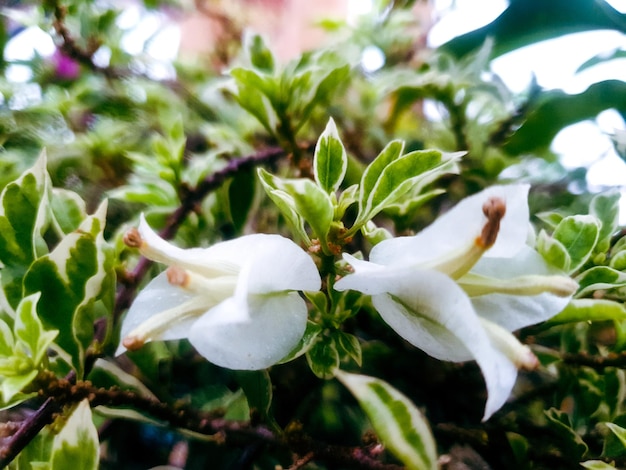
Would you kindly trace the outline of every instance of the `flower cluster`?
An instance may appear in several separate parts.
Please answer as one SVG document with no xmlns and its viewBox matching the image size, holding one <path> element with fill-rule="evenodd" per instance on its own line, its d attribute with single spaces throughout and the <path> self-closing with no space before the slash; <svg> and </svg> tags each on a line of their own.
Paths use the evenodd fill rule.
<svg viewBox="0 0 626 470">
<path fill-rule="evenodd" d="M 529 348 L 518 341 L 511 331 L 548 319 L 563 310 L 578 286 L 573 280 L 549 265 L 527 242 L 531 234 L 527 201 L 528 185 L 494 186 L 465 199 L 416 236 L 386 239 L 373 247 L 368 262 L 343 254 L 354 271 L 333 284 L 336 291 L 354 290 L 371 296 L 373 304 L 385 322 L 407 341 L 439 359 L 454 361 L 476 360 L 484 375 L 488 393 L 484 419 L 488 418 L 504 404 L 515 383 L 518 369 L 534 369 L 539 363 Z M 117 352 L 140 347 L 147 341 L 188 338 L 200 353 L 214 364 L 233 369 L 262 369 L 275 364 L 289 354 L 302 338 L 307 323 L 307 306 L 297 291 L 320 290 L 319 273 L 310 256 L 288 239 L 275 235 L 249 235 L 204 249 L 180 249 L 159 238 L 142 218 L 139 229 L 127 233 L 126 244 L 137 247 L 144 256 L 170 266 L 142 291 L 130 309 L 122 327 L 122 343 Z"/>
</svg>

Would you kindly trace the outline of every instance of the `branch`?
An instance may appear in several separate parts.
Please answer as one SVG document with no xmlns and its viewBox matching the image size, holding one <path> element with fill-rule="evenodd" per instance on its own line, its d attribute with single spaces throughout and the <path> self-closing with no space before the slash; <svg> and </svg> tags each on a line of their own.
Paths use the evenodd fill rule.
<svg viewBox="0 0 626 470">
<path fill-rule="evenodd" d="M 134 392 L 121 390 L 116 387 L 107 389 L 94 387 L 90 381 L 79 381 L 75 383 L 67 379 L 57 379 L 50 373 L 42 373 L 38 380 L 46 384 L 39 393 L 48 395 L 47 402 L 53 405 L 43 406 L 36 414 L 45 414 L 46 419 L 37 418 L 38 428 L 22 425 L 12 438 L 9 444 L 0 450 L 0 468 L 8 465 L 15 456 L 16 441 L 28 443 L 44 425 L 52 421 L 53 415 L 69 405 L 88 399 L 92 407 L 101 406 L 120 406 L 129 407 L 146 414 L 170 426 L 205 435 L 217 437 L 216 442 L 220 444 L 232 443 L 239 445 L 252 442 L 292 451 L 296 465 L 304 460 L 309 461 L 324 462 L 333 466 L 344 466 L 369 470 L 400 470 L 404 467 L 393 464 L 386 464 L 377 459 L 380 454 L 380 445 L 357 447 L 351 447 L 328 444 L 317 441 L 303 434 L 297 425 L 284 433 L 278 433 L 265 425 L 224 419 L 221 413 L 207 413 L 184 406 L 172 406 L 152 398 L 142 396 Z"/>
<path fill-rule="evenodd" d="M 626 351 L 618 353 L 611 353 L 607 356 L 598 356 L 590 355 L 587 353 L 566 353 L 562 355 L 563 362 L 569 365 L 578 366 L 586 366 L 598 370 L 602 370 L 608 367 L 626 368 Z"/>
</svg>

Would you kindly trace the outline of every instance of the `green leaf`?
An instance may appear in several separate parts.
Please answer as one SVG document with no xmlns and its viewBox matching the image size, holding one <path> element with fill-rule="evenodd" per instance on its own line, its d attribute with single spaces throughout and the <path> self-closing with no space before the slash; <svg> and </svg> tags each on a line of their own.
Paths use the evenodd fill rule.
<svg viewBox="0 0 626 470">
<path fill-rule="evenodd" d="M 557 227 L 553 235 L 554 239 L 559 241 L 565 248 L 570 256 L 571 262 L 568 271 L 570 273 L 578 271 L 592 254 L 599 237 L 599 225 L 598 221 L 594 216 L 588 215 L 576 215 L 564 218 Z"/>
<path fill-rule="evenodd" d="M 36 293 L 22 299 L 17 309 L 14 329 L 15 339 L 20 343 L 26 346 L 30 352 L 29 356 L 33 363 L 33 367 L 37 367 L 41 362 L 46 354 L 48 348 L 58 334 L 58 330 L 45 331 L 36 311 L 38 302 L 40 298 L 40 293 Z"/>
<path fill-rule="evenodd" d="M 614 470 L 616 467 L 613 465 L 611 465 L 600 460 L 587 460 L 589 461 L 582 462 L 579 464 L 583 467 L 590 470 Z"/>
<path fill-rule="evenodd" d="M 542 229 L 537 236 L 536 247 L 538 251 L 548 263 L 564 271 L 569 271 L 571 260 L 569 253 L 563 244 L 559 241 L 551 237 Z"/>
<path fill-rule="evenodd" d="M 626 429 L 623 428 L 613 423 L 607 423 L 609 422 L 603 424 L 605 424 L 611 432 L 605 438 L 602 456 L 605 457 L 614 458 L 626 456 Z"/>
<path fill-rule="evenodd" d="M 555 433 L 555 444 L 559 446 L 566 455 L 568 455 L 569 459 L 578 461 L 588 452 L 588 447 L 581 437 L 573 429 L 569 416 L 565 412 L 552 408 L 544 411 L 544 415 L 547 417 L 549 426 Z"/>
<path fill-rule="evenodd" d="M 310 98 L 303 100 L 306 104 L 303 109 L 300 116 L 300 121 L 296 127 L 296 132 L 304 125 L 315 107 L 328 105 L 331 101 L 332 96 L 349 80 L 350 74 L 350 66 L 348 64 L 335 68 L 329 71 L 317 84 L 314 95 Z M 319 68 L 327 72 L 328 66 L 323 65 Z"/>
<path fill-rule="evenodd" d="M 257 173 L 264 189 L 266 193 L 278 208 L 290 227 L 297 240 L 310 246 L 312 243 L 304 228 L 304 220 L 296 210 L 296 203 L 293 197 L 283 190 L 278 188 L 279 179 L 263 169 L 259 167 Z"/>
<path fill-rule="evenodd" d="M 626 270 L 626 250 L 621 250 L 616 253 L 611 255 L 609 266 L 614 269 L 621 271 Z"/>
<path fill-rule="evenodd" d="M 241 233 L 248 219 L 249 212 L 253 204 L 255 193 L 255 189 L 256 175 L 251 171 L 238 171 L 228 186 L 228 196 L 230 213 L 230 217 L 237 233 Z"/>
<path fill-rule="evenodd" d="M 400 157 L 404 148 L 404 141 L 395 140 L 388 143 L 385 147 L 379 154 L 366 168 L 362 176 L 360 184 L 359 201 L 359 215 L 369 213 L 370 209 L 368 203 L 370 199 L 370 195 L 385 168 L 391 163 Z"/>
<path fill-rule="evenodd" d="M 346 333 L 339 330 L 335 330 L 332 335 L 340 357 L 348 357 L 355 361 L 358 366 L 362 366 L 362 352 L 360 343 L 357 337 L 351 334 Z"/>
<path fill-rule="evenodd" d="M 537 152 L 549 147 L 553 139 L 560 130 L 574 123 L 588 119 L 593 119 L 604 110 L 613 108 L 625 113 L 626 107 L 626 82 L 618 80 L 607 80 L 590 85 L 585 91 L 578 94 L 570 94 L 557 90 L 544 93 L 536 107 L 530 110 L 525 121 L 509 139 L 503 149 L 512 155 L 518 155 Z"/>
<path fill-rule="evenodd" d="M 324 329 L 318 324 L 308 320 L 305 332 L 298 344 L 287 356 L 279 361 L 280 364 L 286 363 L 297 358 L 306 353 L 307 353 L 316 342 L 318 337 Z M 306 293 L 307 297 L 310 293 Z"/>
<path fill-rule="evenodd" d="M 95 319 L 95 302 L 101 298 L 111 303 L 104 295 L 111 295 L 114 276 L 110 260 L 111 252 L 103 238 L 106 209 L 106 200 L 94 214 L 83 221 L 78 230 L 64 237 L 50 254 L 40 258 L 34 262 L 24 278 L 24 290 L 26 294 L 41 292 L 41 298 L 37 305 L 37 312 L 46 327 L 59 330 L 57 344 L 72 358 L 71 366 L 82 376 L 84 354 L 93 337 L 93 323 Z"/>
<path fill-rule="evenodd" d="M 321 243 L 323 247 L 326 245 L 326 240 L 334 215 L 334 209 L 330 196 L 312 181 L 307 179 L 292 179 L 288 180 L 282 180 L 282 187 L 294 200 L 296 207 L 296 212 L 306 220 Z"/>
<path fill-rule="evenodd" d="M 99 440 L 97 430 L 93 422 L 89 401 L 85 399 L 77 405 L 67 420 L 60 433 L 55 436 L 53 443 L 51 462 L 51 470 L 66 470 L 72 468 L 84 470 L 97 470 L 99 463 Z"/>
<path fill-rule="evenodd" d="M 59 234 L 67 234 L 78 228 L 81 222 L 86 216 L 85 202 L 80 197 L 77 193 L 60 188 L 52 188 L 52 196 L 50 199 L 50 206 L 52 213 L 53 222 Z"/>
<path fill-rule="evenodd" d="M 263 421 L 273 426 L 277 426 L 270 411 L 273 395 L 272 384 L 271 379 L 267 370 L 262 370 L 258 371 L 234 371 L 237 382 L 245 393 L 250 411 L 255 410 L 260 416 Z"/>
<path fill-rule="evenodd" d="M 594 196 L 590 204 L 590 214 L 596 217 L 601 222 L 601 227 L 596 247 L 596 251 L 605 253 L 609 250 L 611 238 L 616 231 L 619 224 L 619 202 L 621 195 L 617 189 Z"/>
<path fill-rule="evenodd" d="M 344 178 L 347 168 L 347 155 L 344 147 L 339 137 L 336 126 L 333 119 L 331 117 L 324 131 L 318 140 L 315 150 L 314 159 L 314 173 L 315 179 L 319 186 L 325 191 L 330 194 L 337 191 Z"/>
<path fill-rule="evenodd" d="M 594 291 L 602 289 L 608 289 L 626 286 L 626 273 L 621 272 L 606 266 L 595 266 L 585 271 L 575 278 L 579 285 L 579 290 L 576 295 L 580 297 L 591 294 Z"/>
<path fill-rule="evenodd" d="M 13 333 L 11 329 L 7 323 L 0 319 L 0 358 L 10 356 L 13 354 L 14 342 Z"/>
<path fill-rule="evenodd" d="M 256 33 L 246 38 L 246 48 L 252 65 L 257 69 L 263 72 L 270 74 L 274 72 L 275 63 L 273 55 L 269 48 L 265 44 L 262 37 Z"/>
<path fill-rule="evenodd" d="M 238 90 L 235 97 L 240 106 L 254 116 L 265 128 L 271 135 L 275 134 L 276 117 L 271 108 L 276 99 L 277 90 L 275 85 L 270 77 L 262 77 L 253 71 L 242 68 L 235 68 L 230 71 L 231 76 L 235 79 Z"/>
<path fill-rule="evenodd" d="M 552 0 L 548 2 L 541 0 L 511 1 L 506 10 L 488 25 L 456 37 L 442 46 L 441 49 L 458 57 L 463 56 L 480 47 L 488 37 L 494 38 L 495 46 L 493 56 L 497 56 L 536 42 L 562 36 L 566 34 L 591 30 L 613 29 L 621 32 L 626 28 L 624 16 L 605 2 L 590 2 L 586 0 Z"/>
<path fill-rule="evenodd" d="M 40 156 L 35 165 L 24 173 L 15 181 L 7 185 L 0 195 L 0 262 L 3 266 L 0 279 L 7 299 L 11 307 L 15 308 L 22 297 L 22 279 L 28 268 L 45 245 L 41 235 L 46 222 L 49 180 L 46 170 L 46 158 L 45 153 Z"/>
<path fill-rule="evenodd" d="M 429 427 L 425 419 L 412 402 L 404 395 L 384 381 L 371 377 L 344 372 L 338 370 L 335 375 L 353 394 L 370 420 L 374 429 L 387 448 L 410 469 L 415 470 L 437 469 L 437 459 L 436 446 Z"/>
<path fill-rule="evenodd" d="M 563 219 L 564 217 L 563 215 L 557 212 L 541 212 L 534 215 L 546 224 L 550 229 L 554 230 Z"/>
<path fill-rule="evenodd" d="M 332 338 L 325 336 L 316 335 L 315 342 L 306 353 L 306 358 L 310 368 L 315 375 L 320 378 L 327 379 L 332 378 L 339 366 L 340 358 L 336 345 Z"/>
<path fill-rule="evenodd" d="M 369 205 L 374 208 L 394 202 L 399 196 L 410 189 L 414 184 L 413 178 L 433 168 L 441 162 L 442 158 L 441 152 L 434 150 L 412 152 L 401 157 L 392 162 L 384 169 L 374 187 L 368 201 Z"/>
<path fill-rule="evenodd" d="M 15 405 L 33 396 L 37 396 L 37 393 L 23 394 L 19 393 L 34 380 L 38 373 L 38 370 L 31 370 L 23 374 L 2 378 L 2 382 L 0 386 L 2 409 Z"/>
<path fill-rule="evenodd" d="M 555 324 L 577 322 L 588 322 L 613 320 L 620 321 L 626 320 L 626 309 L 623 304 L 609 300 L 601 299 L 574 299 L 566 306 L 564 310 L 555 316 L 548 320 L 548 324 Z"/>
</svg>

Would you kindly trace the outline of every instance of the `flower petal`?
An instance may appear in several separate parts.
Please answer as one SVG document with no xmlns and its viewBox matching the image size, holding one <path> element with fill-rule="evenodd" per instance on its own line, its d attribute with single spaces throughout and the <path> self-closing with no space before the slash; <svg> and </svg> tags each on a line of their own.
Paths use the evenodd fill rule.
<svg viewBox="0 0 626 470">
<path fill-rule="evenodd" d="M 318 291 L 322 285 L 318 269 L 309 254 L 292 241 L 280 235 L 256 234 L 238 238 L 240 248 L 244 241 L 249 244 L 251 252 L 240 275 L 241 284 L 246 279 L 246 292 L 254 294 L 262 294 L 293 290 Z"/>
<path fill-rule="evenodd" d="M 512 256 L 524 246 L 527 238 L 529 214 L 527 199 L 529 184 L 493 186 L 463 200 L 416 235 L 411 237 L 400 237 L 382 241 L 373 248 L 370 255 L 370 261 L 378 264 L 389 265 L 425 264 L 454 252 L 461 252 L 477 238 L 481 233 L 486 221 L 483 211 L 483 205 L 490 199 L 495 197 L 505 200 L 506 212 L 501 221 L 495 244 L 484 255 L 505 257 Z"/>
<path fill-rule="evenodd" d="M 241 298 L 231 297 L 206 313 L 196 321 L 189 334 L 189 340 L 203 357 L 218 366 L 238 370 L 257 370 L 266 368 L 278 362 L 288 354 L 298 343 L 305 331 L 307 319 L 307 310 L 305 302 L 301 299 L 298 293 L 292 292 L 273 295 L 251 295 L 243 303 Z"/>
<path fill-rule="evenodd" d="M 369 295 L 382 294 L 392 289 L 402 275 L 409 275 L 413 270 L 406 268 L 393 268 L 358 259 L 344 252 L 343 256 L 344 260 L 348 262 L 354 270 L 354 273 L 345 276 L 334 284 L 334 289 L 338 291 L 353 290 Z"/>
<path fill-rule="evenodd" d="M 511 331 L 547 320 L 562 311 L 569 302 L 571 297 L 561 297 L 548 292 L 537 295 L 529 296 L 498 294 L 491 294 L 472 298 L 472 304 L 479 315 Z M 563 276 L 562 272 L 548 264 L 539 254 L 529 247 L 525 247 L 512 259 L 482 258 L 475 266 L 472 273 L 499 279 L 509 279 L 524 275 L 532 274 L 554 276 Z"/>
<path fill-rule="evenodd" d="M 409 342 L 434 357 L 445 360 L 460 361 L 475 359 L 482 371 L 486 384 L 488 395 L 484 419 L 488 418 L 504 404 L 514 386 L 517 375 L 517 367 L 491 340 L 474 310 L 468 297 L 456 283 L 443 274 L 432 271 L 415 271 L 410 278 L 405 276 L 399 278 L 394 289 L 388 294 L 372 296 L 373 303 L 383 319 L 401 336 Z"/>
<path fill-rule="evenodd" d="M 143 255 L 150 259 L 164 264 L 182 267 L 199 274 L 211 277 L 227 274 L 233 275 L 238 273 L 240 265 L 235 262 L 236 258 L 232 259 L 222 254 L 224 250 L 220 251 L 219 246 L 227 242 L 218 243 L 208 248 L 192 248 L 184 249 L 176 246 L 163 239 L 148 225 L 143 214 L 141 214 L 138 230 L 142 240 L 140 250 Z"/>
<path fill-rule="evenodd" d="M 122 340 L 132 331 L 147 320 L 155 315 L 167 310 L 178 307 L 192 300 L 195 295 L 169 283 L 165 271 L 154 278 L 137 296 L 127 313 L 122 324 L 120 336 Z M 168 340 L 186 338 L 196 318 L 187 317 L 179 322 L 173 323 L 158 339 Z M 116 352 L 116 356 L 122 353 L 127 349 L 120 345 Z"/>
</svg>

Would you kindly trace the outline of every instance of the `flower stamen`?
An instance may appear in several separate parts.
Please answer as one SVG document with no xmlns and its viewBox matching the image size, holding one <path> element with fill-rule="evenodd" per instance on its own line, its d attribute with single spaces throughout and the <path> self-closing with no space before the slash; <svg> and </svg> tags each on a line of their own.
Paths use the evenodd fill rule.
<svg viewBox="0 0 626 470">
<path fill-rule="evenodd" d="M 123 237 L 123 241 L 125 245 L 131 248 L 140 248 L 143 241 L 138 229 L 133 227 L 126 232 Z"/>
<path fill-rule="evenodd" d="M 483 228 L 480 236 L 476 240 L 476 244 L 485 249 L 488 249 L 495 244 L 500 228 L 500 223 L 506 212 L 506 203 L 500 198 L 496 197 L 492 197 L 484 203 L 482 208 L 484 215 L 488 218 L 487 222 Z"/>
</svg>

